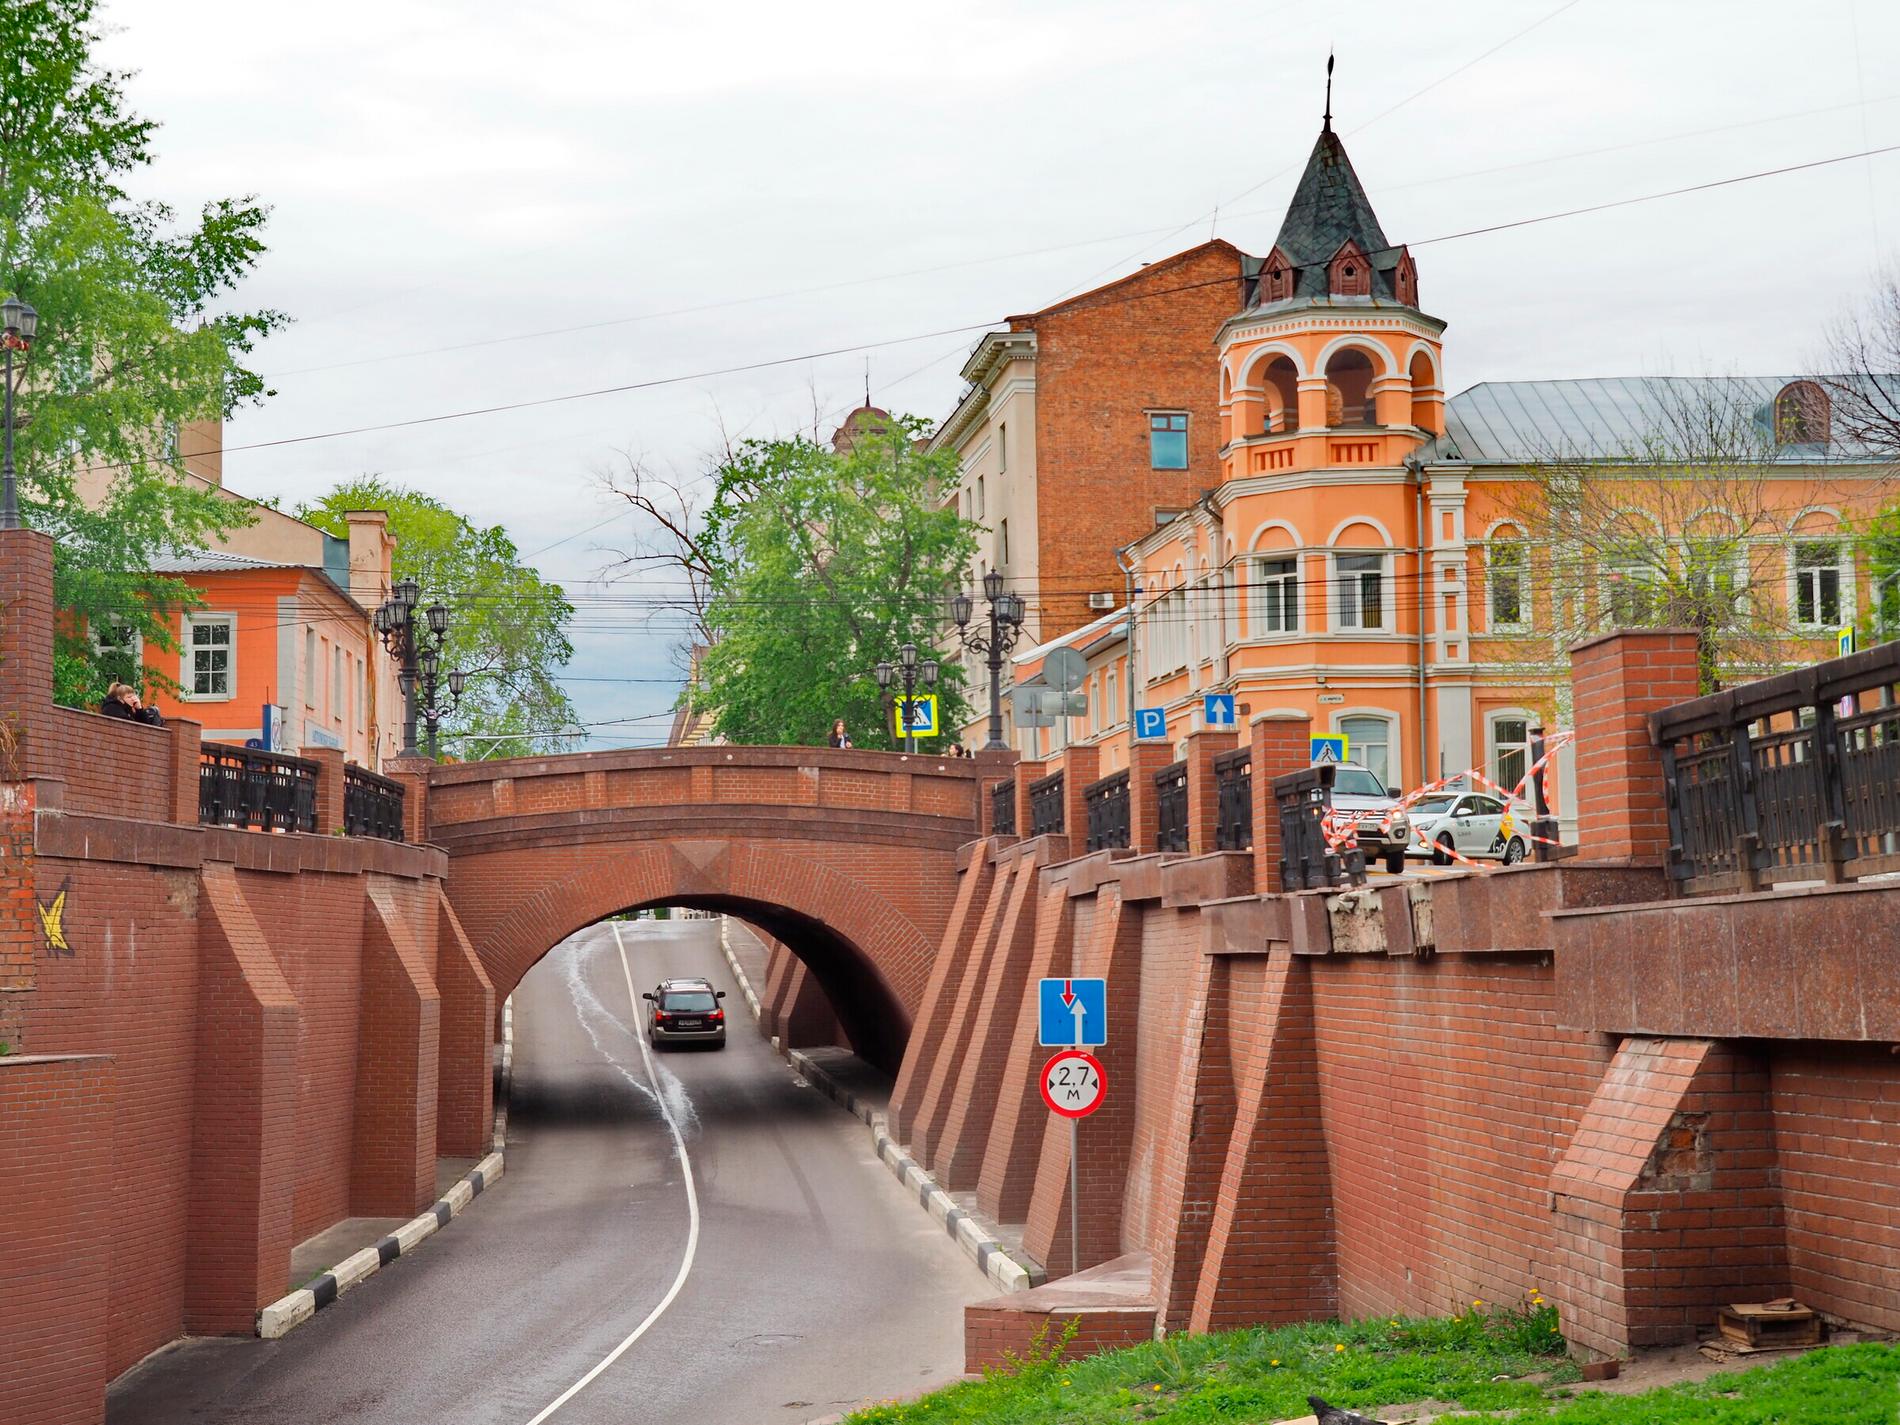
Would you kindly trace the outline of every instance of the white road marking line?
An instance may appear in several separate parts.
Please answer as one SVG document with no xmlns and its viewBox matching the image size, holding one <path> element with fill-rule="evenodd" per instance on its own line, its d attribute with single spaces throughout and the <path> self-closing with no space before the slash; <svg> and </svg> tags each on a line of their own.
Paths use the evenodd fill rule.
<svg viewBox="0 0 1900 1425">
<path fill-rule="evenodd" d="M 629 964 L 618 922 L 610 922 L 630 1000 L 633 1031 L 658 1106 L 672 1136 L 683 1174 L 689 1214 L 689 1231 L 684 1255 L 677 1273 L 665 1295 L 641 1323 L 596 1365 L 526 1423 L 540 1425 L 606 1370 L 650 1329 L 681 1292 L 694 1263 L 700 1230 L 700 1214 L 692 1166 L 680 1128 L 664 1094 L 645 1033 L 640 1028 L 639 996 L 634 991 Z"/>
</svg>

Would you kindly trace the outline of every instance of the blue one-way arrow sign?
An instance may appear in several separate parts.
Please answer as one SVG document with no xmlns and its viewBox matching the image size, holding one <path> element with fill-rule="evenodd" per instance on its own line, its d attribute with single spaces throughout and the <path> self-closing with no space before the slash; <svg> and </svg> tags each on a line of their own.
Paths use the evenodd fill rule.
<svg viewBox="0 0 1900 1425">
<path fill-rule="evenodd" d="M 1047 978 L 1039 980 L 1039 1011 L 1040 1043 L 1045 1046 L 1100 1046 L 1106 1042 L 1106 980 L 1101 978 Z"/>
</svg>

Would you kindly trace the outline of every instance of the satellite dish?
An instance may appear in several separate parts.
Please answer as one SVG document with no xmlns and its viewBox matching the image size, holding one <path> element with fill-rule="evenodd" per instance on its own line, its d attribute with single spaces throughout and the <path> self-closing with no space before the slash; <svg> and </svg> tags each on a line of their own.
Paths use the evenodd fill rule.
<svg viewBox="0 0 1900 1425">
<path fill-rule="evenodd" d="M 1086 661 L 1080 653 L 1070 647 L 1058 647 L 1045 655 L 1042 666 L 1042 674 L 1048 685 L 1061 692 L 1071 692 L 1080 687 L 1086 676 Z"/>
</svg>

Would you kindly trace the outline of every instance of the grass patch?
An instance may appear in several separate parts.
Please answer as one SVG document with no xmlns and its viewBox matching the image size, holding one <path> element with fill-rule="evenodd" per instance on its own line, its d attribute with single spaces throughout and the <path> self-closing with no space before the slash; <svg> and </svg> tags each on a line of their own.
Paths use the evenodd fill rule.
<svg viewBox="0 0 1900 1425">
<path fill-rule="evenodd" d="M 1027 1359 L 912 1401 L 884 1403 L 847 1416 L 850 1425 L 1117 1425 L 1148 1421 L 1225 1425 L 1274 1421 L 1306 1414 L 1309 1393 L 1369 1413 L 1386 1406 L 1425 1400 L 1444 1402 L 1467 1412 L 1442 1420 L 1497 1425 L 1787 1425 L 1892 1425 L 1900 1399 L 1900 1349 L 1873 1344 L 1835 1348 L 1764 1367 L 1636 1395 L 1614 1396 L 1577 1388 L 1578 1370 L 1564 1355 L 1554 1308 L 1535 1300 L 1515 1309 L 1479 1304 L 1458 1317 L 1307 1324 L 1172 1338 L 1069 1362 L 1051 1359 L 1059 1344 L 1046 1344 Z"/>
</svg>

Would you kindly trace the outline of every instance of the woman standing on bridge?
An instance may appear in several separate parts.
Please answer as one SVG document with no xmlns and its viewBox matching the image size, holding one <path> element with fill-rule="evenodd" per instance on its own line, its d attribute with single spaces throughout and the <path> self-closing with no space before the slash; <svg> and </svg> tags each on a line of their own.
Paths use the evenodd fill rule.
<svg viewBox="0 0 1900 1425">
<path fill-rule="evenodd" d="M 840 717 L 835 720 L 831 732 L 828 745 L 833 748 L 850 749 L 853 745 L 847 733 L 844 719 Z"/>
</svg>

